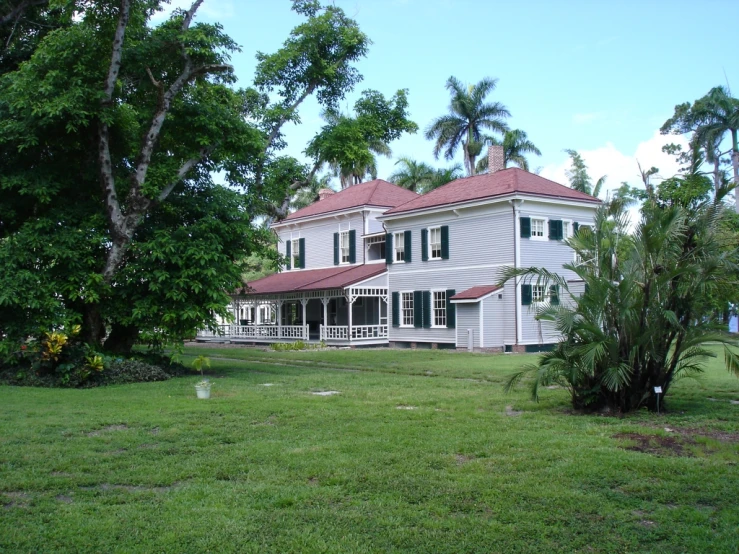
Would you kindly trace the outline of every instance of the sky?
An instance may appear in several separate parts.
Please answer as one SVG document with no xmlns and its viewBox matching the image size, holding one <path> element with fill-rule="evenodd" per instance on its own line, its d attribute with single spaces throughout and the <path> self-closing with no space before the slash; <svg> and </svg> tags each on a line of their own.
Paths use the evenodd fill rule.
<svg viewBox="0 0 739 554">
<path fill-rule="evenodd" d="M 736 97 L 739 85 L 735 30 L 724 22 L 739 22 L 739 0 L 619 0 L 615 2 L 562 0 L 334 0 L 373 41 L 367 57 L 356 65 L 365 78 L 341 105 L 348 112 L 361 91 L 372 88 L 390 97 L 399 89 L 409 89 L 410 118 L 418 124 L 420 131 L 391 143 L 392 157 L 379 159 L 378 176 L 387 180 L 398 157 L 405 156 L 440 167 L 462 162 L 461 150 L 453 162 L 433 158 L 433 144 L 423 136 L 431 120 L 448 112 L 449 94 L 444 84 L 451 75 L 470 85 L 488 76 L 499 81 L 489 100 L 501 102 L 510 110 L 509 127 L 524 130 L 543 154 L 529 157 L 530 167 L 546 177 L 565 184 L 569 161 L 564 149 L 575 149 L 583 155 L 593 180 L 608 175 L 603 196 L 624 181 L 640 185 L 638 165 L 660 169 L 656 178 L 673 176 L 678 168 L 673 159 L 660 151 L 664 143 L 685 141 L 684 137 L 660 136 L 659 127 L 673 114 L 674 105 L 699 98 L 715 85 L 730 85 Z M 203 21 L 218 21 L 243 50 L 231 59 L 241 87 L 250 86 L 254 75 L 256 51 L 273 53 L 303 19 L 292 12 L 290 0 L 205 0 L 197 17 Z M 302 150 L 323 124 L 317 103 L 308 100 L 300 109 L 301 125 L 287 127 L 288 154 L 305 160 Z M 190 0 L 174 0 L 172 6 L 189 7 Z"/>
</svg>

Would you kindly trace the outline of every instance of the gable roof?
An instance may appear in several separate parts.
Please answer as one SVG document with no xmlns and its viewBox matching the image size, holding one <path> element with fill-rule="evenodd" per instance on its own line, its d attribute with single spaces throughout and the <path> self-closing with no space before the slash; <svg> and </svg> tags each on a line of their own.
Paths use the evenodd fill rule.
<svg viewBox="0 0 739 554">
<path fill-rule="evenodd" d="M 331 213 L 364 206 L 374 206 L 392 208 L 416 199 L 420 195 L 383 180 L 375 178 L 375 180 L 354 185 L 318 201 L 287 216 L 283 221 L 291 221 L 307 217 Z"/>
<path fill-rule="evenodd" d="M 389 210 L 382 215 L 391 215 L 405 213 L 430 208 L 458 204 L 471 201 L 489 199 L 514 194 L 522 194 L 595 204 L 599 204 L 600 200 L 591 196 L 518 168 L 509 168 L 490 174 L 484 174 L 458 179 L 404 204 Z"/>
<path fill-rule="evenodd" d="M 246 295 L 259 295 L 292 292 L 298 292 L 342 288 L 381 274 L 386 271 L 386 264 L 381 263 L 344 267 L 346 266 L 311 270 L 288 271 L 271 275 L 248 283 L 241 289 L 237 290 L 235 294 Z"/>
</svg>

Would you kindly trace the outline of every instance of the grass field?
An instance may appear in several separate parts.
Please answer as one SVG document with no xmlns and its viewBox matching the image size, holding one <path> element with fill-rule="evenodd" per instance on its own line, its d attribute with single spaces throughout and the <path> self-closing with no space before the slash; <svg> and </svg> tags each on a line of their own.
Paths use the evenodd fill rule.
<svg viewBox="0 0 739 554">
<path fill-rule="evenodd" d="M 213 399 L 196 401 L 193 386 L 199 375 L 162 382 L 82 390 L 61 390 L 0 387 L 0 552 L 575 552 L 736 553 L 739 549 L 739 404 L 739 380 L 725 372 L 720 359 L 711 362 L 704 377 L 678 382 L 668 400 L 669 414 L 637 413 L 624 418 L 571 414 L 565 390 L 546 390 L 540 403 L 530 402 L 526 388 L 503 394 L 506 375 L 535 356 L 489 356 L 432 351 L 370 350 L 278 353 L 254 349 L 188 348 L 187 355 L 204 353 L 212 359 Z M 314 395 L 323 391 L 339 391 L 331 396 Z"/>
</svg>

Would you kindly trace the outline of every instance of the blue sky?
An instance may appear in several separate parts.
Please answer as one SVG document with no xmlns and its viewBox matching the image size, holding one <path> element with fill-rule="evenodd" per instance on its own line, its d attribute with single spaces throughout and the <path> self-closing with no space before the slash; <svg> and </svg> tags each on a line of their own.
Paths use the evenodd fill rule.
<svg viewBox="0 0 739 554">
<path fill-rule="evenodd" d="M 432 145 L 422 134 L 432 119 L 447 112 L 449 97 L 444 85 L 451 74 L 469 84 L 488 76 L 499 79 L 498 87 L 489 99 L 502 102 L 511 111 L 510 126 L 524 130 L 543 153 L 530 159 L 530 165 L 546 176 L 562 182 L 567 164 L 566 147 L 581 151 L 595 178 L 607 173 L 609 187 L 616 188 L 623 179 L 638 184 L 636 159 L 644 166 L 657 166 L 664 178 L 674 174 L 675 164 L 659 151 L 665 139 L 656 133 L 676 104 L 698 98 L 715 85 L 730 83 L 735 96 L 739 91 L 739 64 L 735 64 L 736 34 L 726 22 L 739 22 L 739 3 L 735 0 L 704 0 L 700 3 L 677 0 L 564 1 L 382 0 L 335 0 L 373 41 L 368 57 L 357 65 L 365 80 L 345 99 L 344 108 L 349 108 L 360 91 L 371 87 L 389 96 L 402 87 L 409 90 L 411 118 L 420 126 L 420 133 L 392 142 L 393 159 L 380 159 L 379 176 L 387 179 L 398 156 L 408 156 L 439 166 L 450 164 L 444 160 L 433 160 Z M 302 19 L 291 12 L 289 0 L 205 0 L 199 18 L 220 21 L 244 51 L 232 59 L 241 86 L 249 86 L 253 77 L 255 51 L 274 52 Z M 307 101 L 301 109 L 302 126 L 287 128 L 288 153 L 300 157 L 306 143 L 322 126 L 317 104 Z M 189 0 L 176 0 L 172 5 L 189 6 Z"/>
</svg>

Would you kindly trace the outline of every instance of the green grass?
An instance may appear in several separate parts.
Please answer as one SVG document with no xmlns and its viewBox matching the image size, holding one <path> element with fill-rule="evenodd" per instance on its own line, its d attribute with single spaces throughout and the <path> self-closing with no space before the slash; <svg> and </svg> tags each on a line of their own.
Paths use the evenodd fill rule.
<svg viewBox="0 0 739 554">
<path fill-rule="evenodd" d="M 163 382 L 81 390 L 59 390 L 0 387 L 0 552 L 660 552 L 737 552 L 739 548 L 739 404 L 739 382 L 714 359 L 702 378 L 678 382 L 668 400 L 669 414 L 658 416 L 642 412 L 623 418 L 570 414 L 565 390 L 546 390 L 540 403 L 530 402 L 526 388 L 505 395 L 501 388 L 507 374 L 535 356 L 488 356 L 429 351 L 368 350 L 277 353 L 253 349 L 189 348 L 186 363 L 201 352 L 212 357 L 213 399 L 196 401 L 193 386 L 199 374 Z M 339 395 L 321 397 L 312 391 L 339 390 Z"/>
</svg>

